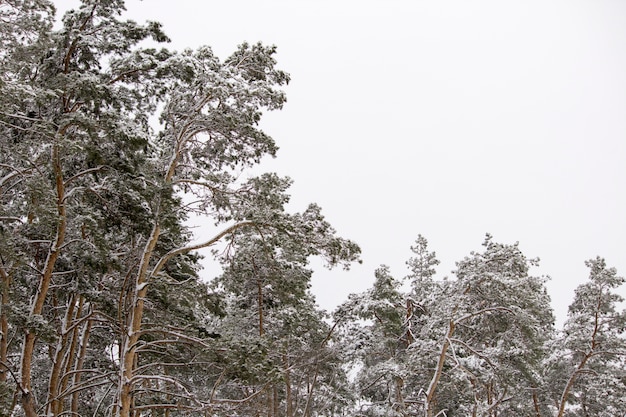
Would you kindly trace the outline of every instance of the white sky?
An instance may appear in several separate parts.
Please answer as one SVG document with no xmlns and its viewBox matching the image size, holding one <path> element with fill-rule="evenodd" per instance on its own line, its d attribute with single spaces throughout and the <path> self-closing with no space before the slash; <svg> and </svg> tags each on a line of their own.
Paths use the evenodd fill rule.
<svg viewBox="0 0 626 417">
<path fill-rule="evenodd" d="M 293 177 L 293 210 L 301 210 L 310 202 L 317 202 L 340 234 L 361 244 L 364 263 L 349 270 L 317 271 L 312 286 L 322 308 L 331 309 L 351 292 L 363 291 L 372 284 L 374 268 L 383 263 L 391 266 L 395 276 L 402 278 L 414 239 L 421 232 L 440 258 L 439 276 L 449 275 L 456 262 L 480 247 L 486 232 L 493 234 L 495 242 L 517 242 L 528 257 L 541 257 L 541 267 L 533 273 L 552 276 L 548 287 L 559 322 L 563 319 L 575 287 L 589 276 L 583 261 L 600 255 L 623 276 L 626 272 L 626 4 L 623 0 L 427 1 L 379 0 L 241 0 L 214 1 L 128 0 L 129 17 L 139 20 L 161 20 L 175 50 L 208 44 L 224 59 L 243 41 L 277 44 L 279 67 L 292 74 L 285 110 L 266 115 L 262 125 L 281 147 L 277 159 L 262 164 L 264 169 Z M 74 1 L 56 0 L 61 10 Z"/>
</svg>

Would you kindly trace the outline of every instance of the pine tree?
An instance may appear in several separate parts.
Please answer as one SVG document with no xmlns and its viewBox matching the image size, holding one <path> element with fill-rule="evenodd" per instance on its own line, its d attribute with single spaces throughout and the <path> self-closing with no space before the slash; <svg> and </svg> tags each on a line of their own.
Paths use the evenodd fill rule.
<svg viewBox="0 0 626 417">
<path fill-rule="evenodd" d="M 364 415 L 382 415 L 397 416 L 406 415 L 406 406 L 404 402 L 404 381 L 408 375 L 404 360 L 404 355 L 407 346 L 405 322 L 405 297 L 400 290 L 400 282 L 392 277 L 388 267 L 382 266 L 375 271 L 375 280 L 371 289 L 362 294 L 351 295 L 347 303 L 340 307 L 338 314 L 346 319 L 349 314 L 353 320 L 366 320 L 366 324 L 359 332 L 364 340 L 359 341 L 358 350 L 358 358 L 362 365 L 355 382 L 359 395 L 367 399 L 368 403 L 363 411 Z"/>
<path fill-rule="evenodd" d="M 517 244 L 510 245 L 495 243 L 488 234 L 484 244 L 484 253 L 474 253 L 457 264 L 455 290 L 458 297 L 451 320 L 447 340 L 450 346 L 450 359 L 454 366 L 454 370 L 471 390 L 473 401 L 463 404 L 460 410 L 492 417 L 501 413 L 521 415 L 539 413 L 533 397 L 543 387 L 542 366 L 546 346 L 553 334 L 554 319 L 545 286 L 545 279 L 529 275 L 529 270 L 538 261 L 524 257 Z"/>
<path fill-rule="evenodd" d="M 334 231 L 321 215 L 317 206 L 310 206 L 303 214 L 288 215 L 285 221 L 286 229 L 258 233 L 253 229 L 243 230 L 230 248 L 232 252 L 224 261 L 224 273 L 212 284 L 222 291 L 226 300 L 225 315 L 217 327 L 230 365 L 214 383 L 221 402 L 244 401 L 248 415 L 304 415 L 311 416 L 346 407 L 349 397 L 346 392 L 346 381 L 339 352 L 334 345 L 336 341 L 334 329 L 325 322 L 325 315 L 317 309 L 310 291 L 311 270 L 307 268 L 308 258 L 312 255 L 319 255 L 326 259 L 330 266 L 352 260 L 354 251 L 350 242 L 334 237 Z M 232 408 L 222 406 L 222 411 L 226 416 L 233 412 Z"/>
<path fill-rule="evenodd" d="M 368 402 L 361 404 L 359 413 L 370 416 L 383 415 L 406 416 L 415 413 L 423 391 L 424 375 L 430 371 L 423 368 L 425 357 L 430 356 L 433 341 L 429 329 L 433 321 L 434 306 L 443 286 L 442 282 L 434 281 L 435 267 L 439 263 L 434 252 L 428 252 L 428 241 L 421 234 L 411 248 L 414 255 L 407 263 L 411 273 L 402 280 L 395 279 L 387 266 L 382 266 L 375 271 L 375 280 L 372 287 L 364 293 L 350 295 L 348 300 L 335 311 L 335 317 L 343 323 L 344 331 L 352 341 L 354 366 L 359 369 L 354 384 L 359 396 Z M 403 281 L 410 281 L 410 292 L 403 291 Z"/>
<path fill-rule="evenodd" d="M 556 406 L 558 416 L 609 416 L 622 415 L 626 407 L 626 382 L 623 371 L 626 358 L 626 341 L 624 334 L 626 327 L 626 311 L 617 307 L 624 300 L 616 291 L 625 281 L 623 277 L 618 276 L 616 269 L 607 267 L 605 260 L 599 257 L 585 262 L 590 270 L 589 281 L 580 285 L 576 290 L 574 300 L 569 307 L 568 316 L 561 335 L 555 346 L 555 355 L 549 363 L 551 367 L 552 386 L 559 388 L 553 391 L 553 402 Z"/>
</svg>

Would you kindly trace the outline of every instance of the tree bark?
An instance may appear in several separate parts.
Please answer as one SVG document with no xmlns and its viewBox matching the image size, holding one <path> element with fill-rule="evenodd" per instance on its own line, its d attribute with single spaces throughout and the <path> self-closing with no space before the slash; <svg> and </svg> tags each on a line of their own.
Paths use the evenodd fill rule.
<svg viewBox="0 0 626 417">
<path fill-rule="evenodd" d="M 122 350 L 120 378 L 119 409 L 119 417 L 131 417 L 132 393 L 134 383 L 133 379 L 136 360 L 136 348 L 140 333 L 144 310 L 144 300 L 147 294 L 148 286 L 148 274 L 149 264 L 160 235 L 161 231 L 158 221 L 154 226 L 142 255 L 142 258 L 136 278 L 131 302 L 130 313 Z"/>
</svg>

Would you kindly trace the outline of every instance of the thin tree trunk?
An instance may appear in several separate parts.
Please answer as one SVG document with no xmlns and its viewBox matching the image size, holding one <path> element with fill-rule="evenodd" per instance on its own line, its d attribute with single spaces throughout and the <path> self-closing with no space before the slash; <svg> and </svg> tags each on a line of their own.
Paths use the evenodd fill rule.
<svg viewBox="0 0 626 417">
<path fill-rule="evenodd" d="M 318 376 L 319 372 L 319 358 L 316 358 L 315 363 L 315 369 L 312 382 L 308 386 L 308 390 L 307 397 L 303 414 L 304 417 L 310 417 L 310 412 L 313 395 Z"/>
<path fill-rule="evenodd" d="M 62 400 L 58 397 L 61 390 L 61 377 L 63 369 L 66 367 L 66 356 L 68 348 L 68 328 L 70 328 L 73 320 L 75 305 L 75 295 L 70 295 L 62 323 L 59 336 L 54 354 L 52 368 L 49 379 L 48 386 L 47 415 L 57 415 L 61 413 L 62 409 Z"/>
<path fill-rule="evenodd" d="M 2 284 L 2 289 L 1 293 L 2 299 L 0 303 L 0 383 L 6 383 L 7 379 L 7 375 L 10 371 L 8 362 L 8 350 L 9 330 L 7 314 L 7 310 L 9 303 L 9 290 L 11 283 L 11 275 L 5 269 L 4 265 L 0 265 L 0 276 Z M 12 401 L 7 411 L 8 415 L 11 415 L 17 403 L 18 395 L 18 390 L 16 389 L 13 396 Z"/>
<path fill-rule="evenodd" d="M 0 383 L 3 383 L 7 381 L 7 369 L 4 368 L 8 363 L 8 333 L 9 331 L 7 315 L 7 308 L 9 304 L 9 288 L 11 284 L 11 277 L 5 270 L 4 265 L 0 265 L 0 275 L 2 286 L 0 306 L 0 363 L 5 365 L 0 365 Z"/>
<path fill-rule="evenodd" d="M 426 417 L 432 417 L 434 412 L 434 401 L 436 389 L 442 373 L 447 351 L 450 345 L 450 339 L 454 333 L 455 329 L 455 322 L 450 319 L 448 330 L 442 345 L 435 372 L 432 378 L 426 393 Z"/>
<path fill-rule="evenodd" d="M 395 407 L 402 416 L 408 416 L 405 403 L 402 392 L 404 381 L 399 377 L 395 377 Z"/>
<path fill-rule="evenodd" d="M 122 350 L 120 378 L 119 407 L 119 417 L 131 417 L 132 393 L 133 381 L 136 358 L 136 345 L 139 339 L 144 310 L 144 301 L 147 294 L 148 286 L 148 271 L 151 258 L 161 233 L 160 226 L 157 221 L 154 226 L 142 255 L 142 259 L 139 268 L 135 281 L 130 309 L 130 313 Z"/>
<path fill-rule="evenodd" d="M 55 237 L 49 250 L 39 282 L 38 288 L 30 309 L 30 318 L 41 316 L 52 278 L 56 263 L 65 239 L 67 223 L 67 216 L 65 204 L 65 187 L 60 155 L 60 146 L 58 142 L 69 126 L 66 126 L 60 131 L 52 148 L 52 166 L 55 177 L 55 183 L 57 202 L 56 202 L 58 218 Z M 26 417 L 37 417 L 35 400 L 31 392 L 32 386 L 31 374 L 36 336 L 34 329 L 30 328 L 25 330 L 20 367 L 22 399 L 22 404 Z"/>
<path fill-rule="evenodd" d="M 268 389 L 266 393 L 266 416 L 269 417 L 274 417 L 273 414 L 274 407 L 273 400 L 273 389 Z"/>
<path fill-rule="evenodd" d="M 535 413 L 535 417 L 541 417 L 541 413 L 539 403 L 537 392 L 537 390 L 535 387 L 532 392 L 532 396 Z"/>
<path fill-rule="evenodd" d="M 283 353 L 283 362 L 285 370 L 284 372 L 285 392 L 285 397 L 286 407 L 285 405 L 286 413 L 286 417 L 293 417 L 293 407 L 292 409 L 293 404 L 292 395 L 291 380 L 289 359 L 287 353 Z M 286 349 L 288 350 L 288 345 Z"/>
<path fill-rule="evenodd" d="M 257 278 L 257 288 L 258 294 L 257 298 L 258 310 L 258 314 L 259 320 L 258 324 L 259 328 L 259 336 L 263 337 L 264 333 L 264 324 L 263 301 L 263 295 L 262 280 Z"/>
<path fill-rule="evenodd" d="M 411 320 L 413 315 L 413 304 L 411 300 L 407 298 L 406 303 L 406 324 L 407 328 L 406 335 L 406 348 L 408 348 L 413 342 L 413 336 L 411 324 Z"/>
<path fill-rule="evenodd" d="M 74 369 L 74 377 L 73 382 L 74 386 L 78 386 L 82 378 L 82 372 L 87 352 L 88 342 L 92 324 L 92 320 L 88 319 L 84 326 L 80 339 L 79 355 L 78 355 Z M 71 415 L 78 415 L 79 397 L 79 392 L 77 391 L 72 394 L 71 405 Z"/>
<path fill-rule="evenodd" d="M 79 333 L 79 327 L 76 322 L 82 317 L 84 302 L 84 297 L 79 295 L 78 298 L 78 309 L 71 323 L 74 327 L 71 332 L 71 340 L 66 354 L 64 374 L 60 381 L 60 386 L 59 395 L 63 395 L 69 384 L 70 379 L 69 374 L 73 366 L 77 356 Z M 64 398 L 60 398 L 59 401 L 60 406 L 59 413 L 61 413 L 64 402 Z"/>
<path fill-rule="evenodd" d="M 565 412 L 565 408 L 569 394 L 580 372 L 584 367 L 586 363 L 591 356 L 591 354 L 589 353 L 584 356 L 582 360 L 576 369 L 569 378 L 561 396 L 557 417 L 563 417 Z"/>
</svg>

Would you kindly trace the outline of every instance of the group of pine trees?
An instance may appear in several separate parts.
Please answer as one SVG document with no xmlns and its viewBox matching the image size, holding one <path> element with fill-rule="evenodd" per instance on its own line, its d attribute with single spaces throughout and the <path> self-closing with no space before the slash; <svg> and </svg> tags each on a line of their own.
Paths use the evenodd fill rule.
<svg viewBox="0 0 626 417">
<path fill-rule="evenodd" d="M 454 279 L 435 279 L 436 258 L 420 235 L 405 280 L 394 279 L 386 267 L 378 269 L 372 289 L 352 296 L 331 315 L 319 310 L 310 291 L 309 257 L 320 256 L 330 266 L 348 267 L 361 256 L 356 243 L 338 236 L 314 203 L 301 213 L 287 212 L 289 179 L 269 174 L 246 178 L 245 170 L 277 152 L 276 143 L 257 126 L 263 112 L 282 108 L 288 75 L 276 67 L 273 47 L 243 44 L 223 62 L 208 47 L 178 52 L 155 46 L 168 40 L 157 22 L 142 24 L 122 19 L 123 0 L 86 0 L 63 16 L 61 28 L 54 29 L 55 10 L 50 0 L 2 0 L 0 10 L 0 416 L 268 416 L 626 416 L 625 319 L 616 290 L 625 281 L 600 258 L 589 261 L 590 280 L 578 288 L 562 331 L 556 329 L 543 279 L 528 274 L 535 261 L 526 259 L 516 245 L 495 244 L 488 235 L 482 251 L 459 261 Z M 208 282 L 199 276 L 199 249 L 220 247 L 213 252 L 224 272 Z M 197 215 L 214 225 L 215 236 L 195 244 L 187 220 Z"/>
<path fill-rule="evenodd" d="M 351 363 L 359 366 L 353 385 L 361 407 L 355 415 L 366 416 L 626 416 L 626 311 L 619 311 L 619 303 L 623 300 L 615 291 L 625 281 L 599 257 L 588 262 L 589 280 L 577 288 L 563 328 L 557 331 L 545 286 L 545 279 L 528 274 L 537 261 L 525 257 L 516 245 L 496 244 L 488 234 L 481 253 L 472 253 L 457 264 L 454 280 L 434 280 L 436 255 L 428 250 L 426 239 L 420 235 L 412 249 L 414 256 L 407 262 L 411 273 L 402 280 L 393 278 L 386 267 L 378 269 L 372 288 L 363 294 L 352 295 L 334 314 L 336 321 L 346 321 L 347 340 L 352 344 Z"/>
</svg>

